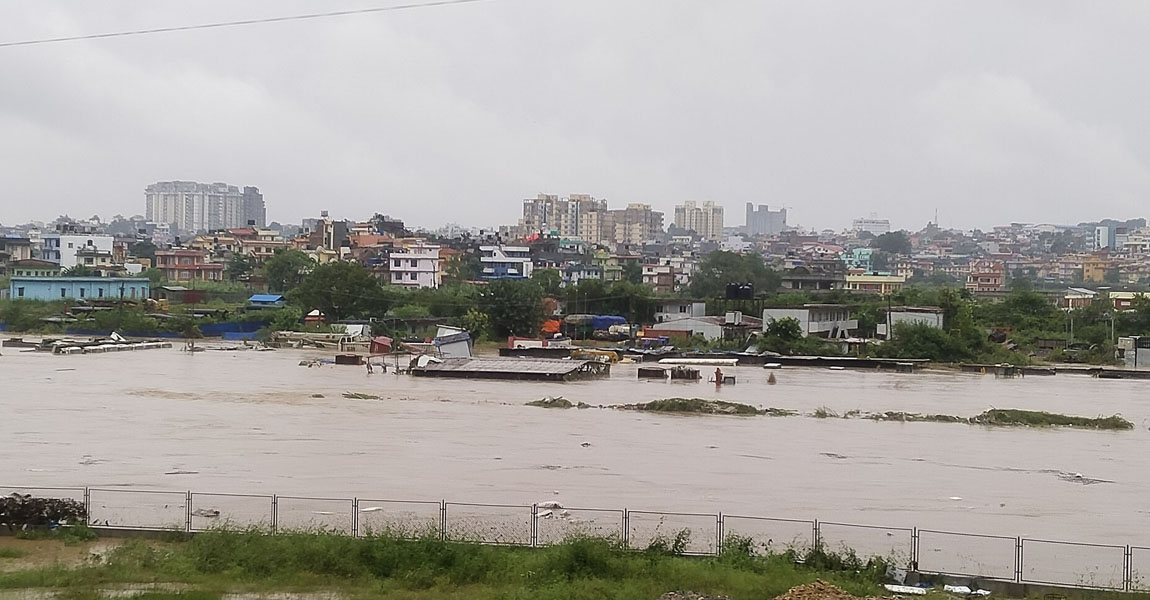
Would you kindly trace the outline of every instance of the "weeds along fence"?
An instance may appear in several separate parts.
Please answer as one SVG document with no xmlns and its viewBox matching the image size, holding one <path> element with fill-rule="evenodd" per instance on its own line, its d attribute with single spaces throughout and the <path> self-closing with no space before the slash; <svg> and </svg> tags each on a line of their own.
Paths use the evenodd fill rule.
<svg viewBox="0 0 1150 600">
<path fill-rule="evenodd" d="M 364 498 L 342 498 L 212 493 L 160 490 L 0 486 L 0 492 L 73 499 L 85 505 L 90 525 L 118 529 L 197 532 L 223 528 L 323 532 L 359 537 L 385 535 L 410 539 L 432 537 L 443 540 L 526 547 L 545 547 L 579 535 L 616 539 L 625 549 L 655 549 L 687 555 L 717 556 L 731 540 L 761 555 L 794 550 L 801 555 L 814 548 L 848 556 L 881 557 L 893 565 L 926 573 L 1002 581 L 1124 591 L 1150 591 L 1150 547 L 1093 544 L 925 529 L 737 515 L 571 507 L 543 504 L 492 504 Z"/>
</svg>

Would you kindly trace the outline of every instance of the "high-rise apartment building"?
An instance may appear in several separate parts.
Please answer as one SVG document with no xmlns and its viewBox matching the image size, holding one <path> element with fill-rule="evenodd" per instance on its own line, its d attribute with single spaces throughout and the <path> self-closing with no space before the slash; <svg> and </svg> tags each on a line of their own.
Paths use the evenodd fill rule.
<svg viewBox="0 0 1150 600">
<path fill-rule="evenodd" d="M 876 236 L 891 232 L 891 226 L 888 219 L 879 219 L 871 217 L 869 218 L 858 218 L 853 220 L 852 225 L 852 230 L 860 232 L 866 232 Z"/>
<path fill-rule="evenodd" d="M 653 211 L 650 205 L 645 204 L 631 203 L 624 209 L 608 211 L 609 232 L 606 241 L 629 245 L 641 245 L 646 242 L 655 240 L 663 231 L 663 212 Z"/>
<path fill-rule="evenodd" d="M 259 228 L 266 228 L 266 209 L 263 197 L 258 188 L 253 186 L 244 186 L 242 195 L 243 201 L 244 225 L 250 225 Z"/>
<path fill-rule="evenodd" d="M 245 187 L 242 192 L 239 187 L 221 183 L 202 183 L 179 181 L 153 183 L 145 188 L 146 218 L 150 221 L 173 224 L 180 231 L 190 233 L 244 227 L 250 219 L 256 221 L 255 225 L 263 227 L 266 219 L 263 198 L 256 187 Z"/>
<path fill-rule="evenodd" d="M 775 235 L 783 232 L 786 228 L 787 211 L 784 207 L 772 212 L 767 205 L 759 205 L 757 208 L 749 201 L 746 205 L 746 233 L 750 235 Z"/>
<path fill-rule="evenodd" d="M 716 205 L 711 201 L 704 201 L 700 207 L 695 201 L 689 201 L 675 207 L 675 225 L 679 228 L 693 231 L 708 241 L 718 242 L 722 239 L 723 231 L 723 207 Z"/>
</svg>

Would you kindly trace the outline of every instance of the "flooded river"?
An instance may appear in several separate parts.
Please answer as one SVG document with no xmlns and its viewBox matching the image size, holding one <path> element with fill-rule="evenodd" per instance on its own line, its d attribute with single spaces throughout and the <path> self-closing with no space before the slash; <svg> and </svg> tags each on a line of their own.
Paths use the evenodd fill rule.
<svg viewBox="0 0 1150 600">
<path fill-rule="evenodd" d="M 739 379 L 734 386 L 639 381 L 633 365 L 616 365 L 609 380 L 561 384 L 413 378 L 393 373 L 368 375 L 362 367 L 298 367 L 303 351 L 183 353 L 176 349 L 82 356 L 55 356 L 6 348 L 0 360 L 0 485 L 114 487 L 529 504 L 556 497 L 573 506 L 709 512 L 824 520 L 1124 544 L 1150 543 L 1150 431 L 1150 383 L 1064 375 L 1008 380 L 948 373 L 892 374 L 791 368 L 777 372 L 778 385 L 766 386 L 767 372 L 754 367 L 724 368 Z M 594 405 L 638 402 L 675 396 L 702 397 L 810 412 L 815 409 L 925 412 L 971 416 L 991 407 L 1033 409 L 1088 416 L 1120 413 L 1138 425 L 1134 431 L 1103 432 L 837 419 L 658 415 L 595 409 L 550 410 L 524 406 L 525 401 L 559 395 Z M 380 395 L 382 400 L 348 400 L 345 391 Z"/>
</svg>

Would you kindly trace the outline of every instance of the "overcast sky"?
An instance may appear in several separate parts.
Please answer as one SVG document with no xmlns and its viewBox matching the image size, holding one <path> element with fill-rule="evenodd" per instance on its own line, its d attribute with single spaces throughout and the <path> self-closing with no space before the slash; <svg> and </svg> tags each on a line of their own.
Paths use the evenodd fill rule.
<svg viewBox="0 0 1150 600">
<path fill-rule="evenodd" d="M 1146 216 L 1150 178 L 1150 2 L 983 1 L 490 0 L 482 3 L 328 19 L 0 49 L 0 224 L 50 219 L 64 212 L 76 217 L 143 214 L 146 184 L 175 179 L 260 186 L 271 220 L 293 223 L 326 209 L 339 218 L 366 218 L 378 210 L 422 227 L 451 221 L 481 227 L 516 221 L 524 198 L 540 193 L 588 193 L 618 205 L 647 202 L 668 213 L 683 200 L 713 200 L 727 207 L 727 225 L 742 225 L 745 202 L 790 207 L 792 224 L 842 229 L 855 217 L 877 214 L 900 228 L 918 229 L 937 212 L 943 226 L 970 228 L 1016 221 L 1061 223 Z M 247 0 L 0 0 L 0 42 L 384 5 L 382 1 Z"/>
</svg>

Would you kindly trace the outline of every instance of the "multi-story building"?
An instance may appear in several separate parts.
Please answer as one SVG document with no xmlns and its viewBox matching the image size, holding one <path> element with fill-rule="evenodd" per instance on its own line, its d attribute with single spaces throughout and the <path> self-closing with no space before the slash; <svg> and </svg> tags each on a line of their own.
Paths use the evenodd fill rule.
<svg viewBox="0 0 1150 600">
<path fill-rule="evenodd" d="M 40 258 L 57 264 L 66 269 L 78 265 L 77 252 L 86 249 L 94 249 L 111 255 L 114 244 L 114 236 L 98 234 L 81 235 L 54 233 L 46 233 L 41 236 L 41 247 Z"/>
<path fill-rule="evenodd" d="M 974 261 L 970 265 L 965 288 L 972 292 L 992 293 L 1005 291 L 1005 267 L 1001 262 L 993 261 Z"/>
<path fill-rule="evenodd" d="M 31 239 L 22 236 L 12 235 L 4 235 L 0 237 L 0 263 L 10 261 L 25 260 L 33 258 L 32 243 Z"/>
<path fill-rule="evenodd" d="M 182 232 L 197 232 L 242 227 L 248 225 L 249 220 L 255 221 L 254 226 L 265 226 L 265 210 L 263 198 L 256 187 L 245 187 L 242 192 L 239 187 L 222 183 L 203 183 L 179 181 L 153 183 L 145 188 L 146 220 L 163 223 L 169 223 Z"/>
<path fill-rule="evenodd" d="M 530 233 L 546 232 L 553 232 L 561 236 L 573 237 L 578 222 L 571 223 L 571 217 L 570 200 L 562 199 L 557 195 L 539 193 L 535 199 L 527 199 L 523 201 L 523 218 L 521 224 L 521 228 Z"/>
<path fill-rule="evenodd" d="M 723 233 L 723 207 L 717 205 L 711 201 L 704 201 L 700 207 L 695 201 L 687 201 L 682 205 L 676 205 L 675 210 L 674 224 L 679 228 L 693 231 L 707 241 L 716 242 L 721 241 Z"/>
<path fill-rule="evenodd" d="M 767 205 L 759 205 L 756 209 L 752 202 L 746 202 L 746 219 L 745 230 L 748 235 L 777 235 L 786 229 L 787 209 L 783 208 L 772 212 Z"/>
<path fill-rule="evenodd" d="M 762 320 L 764 331 L 771 322 L 789 317 L 798 321 L 805 337 L 812 336 L 834 338 L 846 338 L 851 336 L 858 327 L 858 320 L 850 318 L 850 310 L 847 306 L 831 304 L 806 304 L 797 306 L 765 308 L 763 312 Z"/>
<path fill-rule="evenodd" d="M 1082 260 L 1082 277 L 1083 281 L 1088 282 L 1101 283 L 1106 281 L 1106 275 L 1113 267 L 1111 259 L 1105 253 L 1092 255 Z"/>
<path fill-rule="evenodd" d="M 390 284 L 407 287 L 424 288 L 437 288 L 441 283 L 441 274 L 439 254 L 439 246 L 417 243 L 394 249 L 390 252 L 389 258 Z"/>
<path fill-rule="evenodd" d="M 884 295 L 888 295 L 899 291 L 904 287 L 906 278 L 898 275 L 871 273 L 849 274 L 846 277 L 847 289 L 854 291 Z"/>
<path fill-rule="evenodd" d="M 262 195 L 257 187 L 251 186 L 245 186 L 243 189 L 242 198 L 244 217 L 244 225 L 261 228 L 266 227 L 266 206 Z"/>
<path fill-rule="evenodd" d="M 649 204 L 631 203 L 624 209 L 608 211 L 609 231 L 605 232 L 604 239 L 619 244 L 639 246 L 646 242 L 655 241 L 663 232 L 663 213 L 653 210 Z"/>
<path fill-rule="evenodd" d="M 657 293 L 663 295 L 669 295 L 675 292 L 677 287 L 678 274 L 673 266 L 669 265 L 655 264 L 644 264 L 642 272 L 643 283 L 654 290 Z"/>
<path fill-rule="evenodd" d="M 879 219 L 871 217 L 872 218 L 858 218 L 853 220 L 852 225 L 852 230 L 858 232 L 865 232 L 877 236 L 891 232 L 890 220 L 886 219 Z"/>
<path fill-rule="evenodd" d="M 486 279 L 525 279 L 531 276 L 533 269 L 533 264 L 529 248 L 525 246 L 495 246 L 480 246 L 481 278 Z"/>
<path fill-rule="evenodd" d="M 5 275 L 19 277 L 50 277 L 59 276 L 61 269 L 59 265 L 55 263 L 38 259 L 25 259 L 21 260 L 8 262 L 1 275 Z"/>
<path fill-rule="evenodd" d="M 224 263 L 217 263 L 209 262 L 209 253 L 205 251 L 188 249 L 155 250 L 155 268 L 160 270 L 164 278 L 170 281 L 192 281 L 197 280 L 218 281 L 222 280 L 225 267 Z"/>
</svg>

